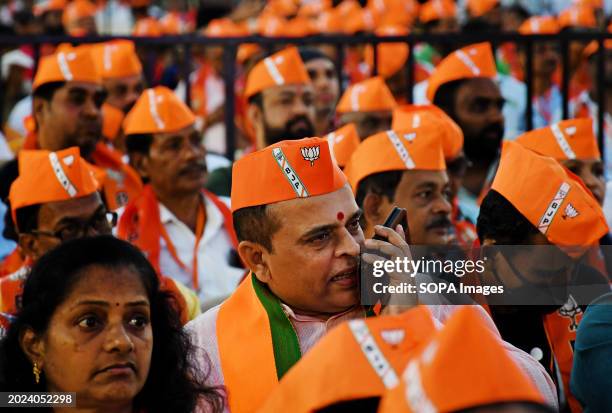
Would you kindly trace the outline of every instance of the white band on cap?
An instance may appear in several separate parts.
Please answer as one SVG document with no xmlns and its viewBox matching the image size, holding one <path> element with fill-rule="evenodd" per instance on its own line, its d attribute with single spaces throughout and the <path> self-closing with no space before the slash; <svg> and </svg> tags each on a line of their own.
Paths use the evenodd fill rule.
<svg viewBox="0 0 612 413">
<path fill-rule="evenodd" d="M 560 208 L 563 202 L 571 188 L 570 184 L 564 181 L 559 188 L 557 192 L 551 201 L 545 213 L 542 217 L 538 225 L 538 229 L 542 234 L 546 234 L 553 220 Z"/>
<path fill-rule="evenodd" d="M 52 152 L 48 155 L 54 174 L 58 181 L 71 198 L 75 197 L 78 191 L 69 179 L 65 173 L 57 156 L 56 152 Z"/>
<path fill-rule="evenodd" d="M 152 117 L 158 129 L 161 130 L 165 129 L 165 124 L 160 117 L 158 112 L 157 109 L 156 96 L 152 88 L 148 90 L 149 105 L 149 109 Z"/>
<path fill-rule="evenodd" d="M 558 122 L 549 126 L 559 146 L 565 155 L 570 159 L 576 159 L 576 156 L 570 145 L 560 128 Z"/>
<path fill-rule="evenodd" d="M 359 99 L 359 95 L 363 93 L 366 89 L 364 85 L 357 85 L 353 87 L 350 97 L 352 110 L 356 112 L 360 110 Z"/>
<path fill-rule="evenodd" d="M 74 77 L 70 69 L 65 53 L 61 52 L 60 51 L 57 55 L 57 59 L 60 70 L 61 71 L 63 76 L 66 81 L 72 81 Z"/>
<path fill-rule="evenodd" d="M 477 76 L 481 74 L 481 72 L 479 68 L 474 62 L 464 51 L 460 50 L 459 50 L 455 53 L 457 53 L 457 57 L 470 69 L 475 76 Z"/>
<path fill-rule="evenodd" d="M 415 169 L 416 166 L 408 151 L 402 143 L 400 139 L 394 131 L 388 131 L 387 135 L 393 145 L 394 149 L 396 150 L 402 161 L 405 165 L 407 169 Z"/>
<path fill-rule="evenodd" d="M 287 179 L 295 193 L 297 197 L 304 198 L 309 196 L 307 189 L 303 183 L 299 176 L 289 163 L 284 154 L 281 148 L 273 148 L 273 155 L 280 169 Z"/>
<path fill-rule="evenodd" d="M 264 59 L 264 64 L 269 73 L 276 85 L 283 85 L 285 82 L 284 78 L 273 61 L 272 58 L 269 57 Z"/>
</svg>

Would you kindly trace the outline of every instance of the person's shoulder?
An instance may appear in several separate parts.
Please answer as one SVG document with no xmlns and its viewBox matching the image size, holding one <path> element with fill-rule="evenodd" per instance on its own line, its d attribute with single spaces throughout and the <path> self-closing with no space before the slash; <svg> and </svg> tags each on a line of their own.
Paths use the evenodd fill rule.
<svg viewBox="0 0 612 413">
<path fill-rule="evenodd" d="M 190 335 L 197 346 L 205 347 L 206 343 L 210 342 L 212 337 L 216 337 L 216 325 L 218 314 L 221 304 L 211 308 L 202 314 L 201 314 L 186 324 L 185 329 Z"/>
<path fill-rule="evenodd" d="M 206 184 L 206 188 L 215 194 L 219 196 L 226 197 L 231 197 L 232 165 L 225 167 L 221 167 L 213 171 L 209 174 L 208 179 Z"/>
</svg>

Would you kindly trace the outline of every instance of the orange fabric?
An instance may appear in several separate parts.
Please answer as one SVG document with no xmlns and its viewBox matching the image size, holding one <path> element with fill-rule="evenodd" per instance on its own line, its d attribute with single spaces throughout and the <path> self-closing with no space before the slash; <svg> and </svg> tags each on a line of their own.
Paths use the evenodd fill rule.
<svg viewBox="0 0 612 413">
<path fill-rule="evenodd" d="M 15 214 L 16 210 L 27 206 L 51 202 L 67 200 L 87 196 L 99 190 L 99 183 L 96 179 L 91 165 L 81 158 L 79 148 L 73 147 L 55 152 L 40 150 L 21 150 L 18 155 L 19 175 L 10 188 L 9 197 L 13 219 L 16 223 Z"/>
<path fill-rule="evenodd" d="M 187 32 L 187 28 L 185 26 L 178 13 L 169 12 L 160 19 L 159 22 L 163 32 L 166 35 L 178 35 L 183 34 Z"/>
<path fill-rule="evenodd" d="M 455 18 L 457 14 L 457 10 L 456 5 L 453 0 L 430 0 L 421 6 L 419 16 L 419 20 L 423 23 L 428 23 L 432 21 L 453 18 Z"/>
<path fill-rule="evenodd" d="M 64 10 L 63 14 L 62 19 L 64 26 L 66 26 L 75 21 L 83 18 L 90 17 L 94 17 L 97 11 L 96 6 L 91 2 L 87 0 L 76 0 L 69 3 Z"/>
<path fill-rule="evenodd" d="M 353 34 L 361 32 L 372 32 L 380 23 L 380 17 L 371 10 L 367 9 L 355 8 L 348 12 L 346 16 L 343 19 L 343 30 L 345 34 Z"/>
<path fill-rule="evenodd" d="M 439 134 L 437 125 L 423 123 L 417 126 L 399 131 L 392 130 L 379 133 L 364 140 L 354 152 L 344 171 L 355 194 L 361 180 L 373 174 L 387 171 L 424 170 L 445 170 L 446 166 L 442 148 L 442 140 Z"/>
<path fill-rule="evenodd" d="M 122 39 L 96 44 L 91 46 L 91 52 L 98 71 L 103 79 L 113 79 L 132 76 L 141 75 L 143 70 L 142 65 L 135 51 L 135 44 L 131 41 Z"/>
<path fill-rule="evenodd" d="M 139 175 L 133 168 L 122 161 L 122 154 L 106 145 L 102 143 L 98 143 L 92 157 L 94 163 L 94 167 L 100 168 L 104 174 L 103 190 L 107 207 L 111 210 L 115 210 L 126 205 L 131 200 L 136 198 L 142 191 L 143 185 Z"/>
<path fill-rule="evenodd" d="M 159 21 L 152 17 L 146 17 L 138 20 L 134 26 L 132 34 L 133 36 L 142 37 L 158 37 L 164 35 L 164 29 Z"/>
<path fill-rule="evenodd" d="M 133 134 L 152 134 L 178 131 L 194 123 L 196 119 L 191 110 L 169 89 L 163 86 L 158 86 L 144 91 L 125 118 L 123 124 L 125 136 Z"/>
<path fill-rule="evenodd" d="M 237 61 L 242 64 L 250 58 L 261 51 L 261 48 L 257 44 L 251 43 L 245 43 L 238 46 L 237 57 Z"/>
<path fill-rule="evenodd" d="M 399 25 L 407 28 L 411 26 L 413 22 L 418 16 L 420 4 L 417 0 L 369 0 L 367 7 L 380 17 L 380 24 L 389 25 Z"/>
<path fill-rule="evenodd" d="M 296 47 L 288 47 L 264 59 L 255 65 L 247 75 L 245 90 L 244 95 L 248 98 L 268 88 L 290 84 L 307 84 L 311 82 L 308 73 Z"/>
<path fill-rule="evenodd" d="M 382 77 L 376 76 L 355 84 L 346 89 L 346 90 L 340 99 L 336 109 L 337 113 L 363 112 L 386 111 L 392 111 L 397 107 L 397 103 Z"/>
<path fill-rule="evenodd" d="M 443 144 L 443 150 L 445 159 L 452 160 L 456 158 L 462 150 L 464 138 L 462 130 L 446 113 L 436 106 L 432 105 L 403 105 L 393 111 L 392 130 L 403 130 L 412 128 L 416 125 L 425 124 L 430 124 L 437 125 L 436 136 L 441 136 Z"/>
<path fill-rule="evenodd" d="M 340 33 L 344 32 L 343 26 L 345 21 L 340 14 L 336 9 L 330 9 L 332 10 L 327 10 L 320 13 L 314 24 L 315 30 L 323 34 Z"/>
<path fill-rule="evenodd" d="M 256 32 L 263 36 L 272 37 L 280 35 L 278 34 L 282 29 L 282 25 L 286 24 L 287 20 L 281 17 L 274 15 L 266 14 L 268 15 L 260 15 L 257 19 L 256 28 Z"/>
<path fill-rule="evenodd" d="M 49 0 L 45 2 L 34 6 L 33 11 L 36 16 L 39 16 L 47 12 L 52 11 L 58 11 L 66 9 L 67 1 L 65 0 Z"/>
<path fill-rule="evenodd" d="M 270 0 L 262 12 L 262 14 L 269 14 L 277 16 L 288 17 L 293 16 L 297 14 L 299 5 L 297 1 L 291 0 Z"/>
<path fill-rule="evenodd" d="M 559 24 L 554 16 L 535 16 L 526 20 L 519 28 L 518 32 L 525 35 L 530 34 L 557 34 L 560 30 Z"/>
<path fill-rule="evenodd" d="M 350 123 L 326 135 L 325 138 L 329 143 L 331 152 L 336 161 L 341 168 L 345 167 L 353 153 L 360 144 L 360 139 L 358 135 L 356 127 L 353 123 Z"/>
<path fill-rule="evenodd" d="M 229 407 L 231 413 L 240 413 L 253 412 L 264 403 L 269 394 L 278 383 L 271 331 L 269 318 L 263 306 L 257 297 L 252 285 L 252 276 L 250 273 L 228 299 L 221 304 L 216 321 L 216 329 L 219 355 Z M 244 347 L 248 342 L 248 350 Z M 251 373 L 245 375 L 246 370 Z"/>
<path fill-rule="evenodd" d="M 580 247 L 584 248 L 597 244 L 600 238 L 609 231 L 601 208 L 595 199 L 579 178 L 564 168 L 554 159 L 536 154 L 515 142 L 504 142 L 499 167 L 491 187 L 503 196 L 553 244 L 563 247 Z M 565 249 L 571 256 L 583 252 L 573 249 Z"/>
<path fill-rule="evenodd" d="M 319 138 L 305 138 L 298 140 L 282 141 L 245 156 L 234 163 L 232 174 L 231 206 L 233 211 L 252 206 L 265 205 L 293 199 L 321 195 L 337 191 L 347 183 L 346 178 L 333 159 L 327 140 Z"/>
<path fill-rule="evenodd" d="M 559 14 L 558 19 L 559 26 L 562 28 L 571 27 L 582 27 L 595 28 L 597 25 L 595 14 L 593 9 L 589 7 L 582 7 L 574 6 L 565 10 Z"/>
<path fill-rule="evenodd" d="M 151 4 L 151 0 L 129 0 L 128 2 L 130 6 L 131 7 L 135 8 L 146 7 L 150 5 Z"/>
<path fill-rule="evenodd" d="M 499 5 L 499 0 L 467 0 L 467 9 L 471 17 L 476 18 L 480 17 L 492 10 Z"/>
<path fill-rule="evenodd" d="M 21 304 L 21 298 L 23 291 L 24 284 L 31 267 L 30 264 L 25 264 L 20 267 L 14 272 L 7 276 L 0 279 L 0 300 L 1 304 L 0 309 L 0 313 L 3 313 L 11 315 L 16 315 L 19 311 Z"/>
<path fill-rule="evenodd" d="M 464 306 L 453 314 L 444 326 L 421 352 L 409 362 L 402 376 L 402 383 L 388 392 L 381 402 L 378 413 L 403 412 L 433 412 L 448 413 L 465 409 L 504 402 L 530 402 L 543 404 L 544 400 L 531 381 L 512 359 L 497 337 L 489 330 L 483 321 L 481 313 L 471 306 Z"/>
<path fill-rule="evenodd" d="M 40 61 L 32 86 L 33 90 L 44 84 L 54 82 L 65 82 L 69 81 L 80 82 L 93 83 L 97 84 L 101 83 L 101 78 L 92 57 L 90 47 L 79 47 L 66 49 L 51 55 L 43 57 Z"/>
<path fill-rule="evenodd" d="M 115 139 L 119 134 L 124 117 L 124 113 L 119 109 L 107 103 L 104 103 L 101 108 L 103 119 L 103 124 L 102 133 L 103 137 L 111 141 Z"/>
<path fill-rule="evenodd" d="M 427 90 L 427 97 L 430 102 L 433 102 L 435 94 L 439 87 L 444 84 L 455 80 L 481 77 L 494 78 L 497 73 L 495 61 L 490 43 L 484 42 L 482 43 L 474 44 L 455 51 L 442 60 L 431 75 L 429 79 Z"/>
<path fill-rule="evenodd" d="M 228 18 L 212 19 L 205 29 L 204 34 L 209 37 L 235 37 L 248 36 L 249 33 L 247 28 L 234 22 Z"/>
<path fill-rule="evenodd" d="M 381 77 L 388 78 L 394 75 L 403 68 L 408 58 L 409 52 L 409 47 L 407 43 L 399 43 L 385 43 L 377 45 L 377 72 Z M 399 26 L 384 26 L 375 30 L 376 36 L 393 36 L 408 35 L 408 30 Z M 374 65 L 374 50 L 372 46 L 368 45 L 365 49 L 364 54 L 365 61 L 371 69 Z"/>
<path fill-rule="evenodd" d="M 311 18 L 315 18 L 321 13 L 328 10 L 332 7 L 332 0 L 317 0 L 302 4 L 298 12 L 298 16 L 306 17 Z"/>
<path fill-rule="evenodd" d="M 412 356 L 424 347 L 435 334 L 436 330 L 431 314 L 427 307 L 419 306 L 399 315 L 374 317 L 349 321 L 335 328 L 322 338 L 282 379 L 258 413 L 279 412 L 309 413 L 341 401 L 352 400 L 382 396 L 390 386 L 399 384 L 399 376 Z M 381 353 L 386 361 L 383 366 L 382 357 L 377 357 L 375 362 L 369 361 L 368 356 Z M 373 351 L 367 354 L 361 347 L 365 345 L 370 349 L 377 346 L 380 353 Z M 373 363 L 380 363 L 380 371 L 375 367 Z M 370 337 L 365 336 L 368 332 Z"/>
<path fill-rule="evenodd" d="M 13 251 L 0 262 L 0 279 L 5 276 L 11 274 L 15 272 L 24 265 L 24 260 L 21 249 L 17 246 Z"/>
<path fill-rule="evenodd" d="M 530 131 L 518 137 L 515 141 L 528 148 L 542 155 L 553 157 L 558 160 L 579 159 L 601 159 L 596 137 L 593 131 L 593 121 L 589 118 L 583 118 L 581 119 L 572 119 L 558 122 L 547 127 Z"/>
</svg>

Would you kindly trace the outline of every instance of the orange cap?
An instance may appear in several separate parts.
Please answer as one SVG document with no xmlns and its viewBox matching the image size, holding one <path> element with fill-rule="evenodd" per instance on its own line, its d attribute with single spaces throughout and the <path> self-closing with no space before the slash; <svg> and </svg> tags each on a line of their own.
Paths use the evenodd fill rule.
<svg viewBox="0 0 612 413">
<path fill-rule="evenodd" d="M 261 51 L 261 48 L 255 43 L 243 43 L 238 47 L 237 54 L 237 60 L 239 63 L 243 63 L 250 58 Z"/>
<path fill-rule="evenodd" d="M 54 82 L 67 82 L 69 81 L 101 84 L 101 78 L 91 54 L 90 46 L 81 46 L 74 48 L 66 48 L 51 55 L 46 56 L 41 59 L 33 82 L 33 90 L 44 84 Z"/>
<path fill-rule="evenodd" d="M 212 19 L 204 30 L 204 35 L 208 37 L 237 37 L 248 36 L 249 34 L 248 30 L 245 26 L 237 24 L 228 18 Z"/>
<path fill-rule="evenodd" d="M 101 110 L 102 110 L 103 122 L 102 134 L 106 139 L 113 140 L 116 138 L 120 130 L 125 115 L 121 110 L 107 103 L 103 103 Z"/>
<path fill-rule="evenodd" d="M 432 102 L 439 87 L 446 83 L 460 79 L 479 78 L 483 77 L 494 78 L 497 74 L 495 61 L 490 43 L 485 42 L 474 44 L 455 51 L 442 60 L 435 69 L 428 80 L 427 95 L 428 100 Z"/>
<path fill-rule="evenodd" d="M 67 5 L 62 16 L 62 21 L 65 27 L 72 22 L 86 17 L 94 17 L 97 11 L 96 5 L 87 0 L 75 0 Z"/>
<path fill-rule="evenodd" d="M 72 147 L 61 151 L 53 152 L 42 150 L 21 150 L 18 155 L 19 175 L 10 188 L 9 197 L 13 219 L 16 223 L 16 210 L 23 207 L 51 202 L 67 200 L 89 195 L 99 190 L 100 184 L 96 179 L 92 167 L 80 155 L 79 147 Z"/>
<path fill-rule="evenodd" d="M 420 4 L 417 0 L 369 0 L 367 8 L 377 15 L 378 15 L 381 23 L 385 25 L 397 25 L 405 27 L 409 27 L 418 15 Z"/>
<path fill-rule="evenodd" d="M 464 136 L 460 127 L 442 110 L 436 106 L 432 105 L 405 105 L 393 110 L 392 130 L 404 130 L 417 128 L 423 124 L 429 124 L 436 125 L 435 132 L 432 136 L 440 136 L 442 140 L 444 156 L 446 160 L 453 160 L 458 156 L 463 146 Z"/>
<path fill-rule="evenodd" d="M 456 17 L 457 11 L 456 4 L 451 0 L 429 0 L 428 2 L 421 6 L 420 10 L 419 19 L 422 23 L 427 23 L 432 21 Z"/>
<path fill-rule="evenodd" d="M 163 16 L 159 21 L 163 34 L 168 35 L 178 35 L 186 32 L 184 25 L 179 16 L 175 13 L 170 12 Z"/>
<path fill-rule="evenodd" d="M 378 76 L 364 80 L 349 87 L 342 96 L 337 106 L 336 113 L 364 112 L 385 111 L 391 111 L 397 107 L 397 103 L 394 98 L 382 77 Z"/>
<path fill-rule="evenodd" d="M 307 3 L 303 4 L 300 8 L 298 12 L 298 16 L 310 18 L 315 18 L 319 15 L 326 10 L 330 9 L 332 6 L 332 2 L 329 0 L 314 0 Z"/>
<path fill-rule="evenodd" d="M 123 126 L 126 135 L 139 134 L 152 134 L 178 131 L 194 123 L 196 119 L 194 115 L 188 107 L 169 89 L 163 86 L 157 86 L 156 88 L 145 89 L 125 118 Z"/>
<path fill-rule="evenodd" d="M 497 7 L 499 3 L 499 0 L 467 0 L 467 8 L 470 16 L 474 18 L 480 17 Z"/>
<path fill-rule="evenodd" d="M 142 37 L 158 37 L 164 35 L 164 29 L 160 23 L 156 19 L 152 17 L 146 17 L 138 20 L 134 26 L 132 34 L 133 36 Z"/>
<path fill-rule="evenodd" d="M 346 178 L 332 157 L 328 143 L 325 139 L 317 138 L 304 138 L 306 139 L 282 141 L 245 156 L 234 163 L 232 171 L 231 203 L 232 211 L 247 207 L 270 204 L 293 199 L 322 195 L 337 191 L 347 183 Z"/>
<path fill-rule="evenodd" d="M 599 9 L 603 8 L 603 0 L 573 0 L 573 2 L 572 2 L 574 6 L 583 7 L 589 7 L 595 9 Z"/>
<path fill-rule="evenodd" d="M 356 127 L 353 123 L 349 123 L 330 133 L 325 136 L 329 144 L 331 152 L 339 166 L 342 168 L 347 164 L 351 156 L 360 143 L 360 139 L 358 135 Z"/>
<path fill-rule="evenodd" d="M 503 196 L 552 243 L 561 247 L 568 246 L 586 247 L 596 244 L 602 236 L 609 231 L 601 208 L 595 199 L 579 178 L 564 168 L 555 160 L 549 157 L 539 155 L 517 143 L 509 141 L 503 144 L 501 160 L 491 187 Z"/>
<path fill-rule="evenodd" d="M 246 84 L 244 95 L 248 98 L 266 89 L 277 86 L 281 86 L 291 84 L 308 84 L 311 82 L 308 73 L 296 47 L 292 46 L 282 50 L 268 57 L 257 63 L 247 75 Z"/>
<path fill-rule="evenodd" d="M 542 155 L 553 157 L 558 160 L 579 159 L 600 159 L 601 157 L 597 143 L 597 139 L 593 132 L 593 121 L 589 118 L 580 118 L 561 121 L 546 127 L 530 131 L 517 138 L 516 142 Z"/>
<path fill-rule="evenodd" d="M 509 355 L 499 339 L 488 328 L 477 310 L 469 306 L 465 306 L 454 313 L 442 329 L 438 331 L 429 344 L 408 363 L 399 386 L 389 390 L 382 400 L 378 411 L 382 413 L 401 412 L 434 412 L 447 413 L 466 410 L 475 407 L 507 402 L 529 402 L 544 404 L 544 399 L 529 378 Z"/>
<path fill-rule="evenodd" d="M 91 52 L 98 71 L 103 79 L 112 79 L 140 75 L 142 74 L 142 65 L 135 51 L 135 47 L 132 41 L 122 39 L 96 44 L 91 46 Z"/>
<path fill-rule="evenodd" d="M 565 10 L 559 14 L 558 19 L 559 26 L 562 28 L 571 27 L 582 27 L 593 28 L 597 26 L 595 14 L 593 8 L 582 6 L 583 7 L 574 6 Z"/>
<path fill-rule="evenodd" d="M 347 16 L 343 17 L 343 29 L 346 34 L 354 34 L 360 32 L 372 32 L 377 27 L 380 22 L 380 16 L 369 9 L 364 9 L 358 8 L 350 11 Z"/>
<path fill-rule="evenodd" d="M 379 133 L 365 139 L 354 152 L 344 170 L 344 171 L 355 194 L 359 184 L 364 178 L 377 173 L 389 171 L 420 170 L 445 170 L 446 166 L 443 153 L 442 140 L 427 138 L 431 136 L 439 136 L 436 131 L 437 125 L 421 124 L 416 128 L 400 131 L 391 130 Z"/>
<path fill-rule="evenodd" d="M 534 16 L 523 22 L 523 24 L 518 28 L 519 33 L 524 35 L 531 34 L 557 34 L 560 30 L 559 24 L 554 16 Z"/>
<path fill-rule="evenodd" d="M 340 14 L 337 9 L 330 9 L 322 12 L 314 23 L 314 27 L 317 32 L 326 34 L 333 33 L 344 33 L 344 23 L 345 21 Z"/>
<path fill-rule="evenodd" d="M 385 78 L 391 77 L 404 67 L 409 55 L 409 47 L 407 43 L 398 42 L 396 43 L 382 43 L 377 46 L 377 70 L 379 75 Z M 382 26 L 374 32 L 378 36 L 391 36 L 408 35 L 408 30 L 400 26 Z M 369 45 L 365 48 L 364 55 L 365 60 L 369 67 L 373 67 L 374 63 L 374 48 Z"/>
<path fill-rule="evenodd" d="M 298 11 L 298 2 L 291 0 L 270 0 L 264 9 L 261 14 L 264 15 L 273 15 L 281 17 L 288 17 L 295 16 Z"/>
<path fill-rule="evenodd" d="M 43 3 L 38 4 L 34 6 L 33 10 L 35 15 L 39 16 L 49 11 L 58 11 L 62 10 L 62 11 L 66 8 L 67 2 L 66 0 L 48 0 Z"/>
</svg>

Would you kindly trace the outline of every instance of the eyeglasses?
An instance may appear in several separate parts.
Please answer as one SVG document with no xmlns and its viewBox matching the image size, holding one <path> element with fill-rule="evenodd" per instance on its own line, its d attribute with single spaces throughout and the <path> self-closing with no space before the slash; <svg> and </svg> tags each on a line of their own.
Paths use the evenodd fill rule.
<svg viewBox="0 0 612 413">
<path fill-rule="evenodd" d="M 116 227 L 118 216 L 116 212 L 104 212 L 95 214 L 92 218 L 87 221 L 83 221 L 79 222 L 75 220 L 65 224 L 59 229 L 55 231 L 46 231 L 34 230 L 30 231 L 31 234 L 38 235 L 47 236 L 59 239 L 64 242 L 70 240 L 85 237 L 90 232 L 97 234 L 111 234 L 112 228 Z"/>
</svg>

